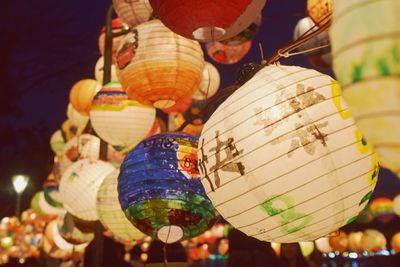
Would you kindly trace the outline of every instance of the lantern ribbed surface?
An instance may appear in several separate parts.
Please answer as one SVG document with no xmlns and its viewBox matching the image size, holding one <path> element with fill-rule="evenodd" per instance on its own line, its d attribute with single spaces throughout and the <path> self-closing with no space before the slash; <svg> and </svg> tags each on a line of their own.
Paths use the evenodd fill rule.
<svg viewBox="0 0 400 267">
<path fill-rule="evenodd" d="M 96 196 L 99 188 L 102 182 L 108 174 L 116 169 L 110 164 L 106 162 L 98 160 L 91 161 L 87 159 L 82 159 L 69 166 L 62 176 L 60 183 L 59 189 L 62 196 L 64 207 L 68 212 L 82 220 L 93 221 L 98 219 L 96 209 Z"/>
<path fill-rule="evenodd" d="M 220 84 L 220 75 L 216 67 L 210 63 L 209 62 L 205 62 L 201 83 L 197 89 L 192 96 L 193 99 L 198 100 L 202 100 L 207 99 L 214 95 L 216 93 L 219 88 Z"/>
<path fill-rule="evenodd" d="M 90 117 L 92 125 L 98 135 L 110 144 L 120 146 L 128 146 L 135 145 L 145 138 L 151 129 L 155 119 L 156 112 L 153 107 L 144 105 L 132 100 L 128 100 L 128 96 L 118 83 L 109 83 L 102 88 L 94 97 L 90 113 Z"/>
<path fill-rule="evenodd" d="M 198 87 L 201 81 L 204 64 L 203 52 L 198 42 L 184 38 L 167 29 L 158 19 L 143 23 L 130 32 L 125 38 L 117 53 L 117 72 L 120 82 L 127 93 L 130 99 L 159 108 L 168 108 L 173 106 L 177 102 L 191 96 Z"/>
<path fill-rule="evenodd" d="M 173 31 L 187 38 L 195 39 L 201 41 L 206 42 L 223 40 L 231 37 L 239 33 L 249 26 L 261 12 L 267 0 L 221 0 L 217 1 L 211 0 L 187 0 L 183 2 L 180 0 L 150 0 L 151 5 L 158 18 L 169 28 Z"/>
<path fill-rule="evenodd" d="M 119 169 L 116 169 L 104 179 L 97 194 L 97 212 L 99 219 L 103 225 L 105 227 L 110 230 L 117 239 L 123 240 L 128 242 L 142 239 L 146 236 L 133 226 L 127 218 L 121 208 L 118 198 L 118 193 L 117 189 L 118 181 Z"/>
<path fill-rule="evenodd" d="M 334 63 L 334 70 L 343 89 L 343 96 L 356 120 L 358 126 L 368 142 L 372 145 L 379 156 L 380 163 L 391 170 L 399 176 L 400 172 L 400 62 L 400 32 L 399 23 L 400 1 L 361 1 L 334 1 L 335 9 L 333 15 L 333 22 L 330 33 Z"/>
<path fill-rule="evenodd" d="M 120 18 L 131 27 L 134 27 L 140 24 L 149 20 L 151 16 L 153 10 L 148 0 L 135 0 L 131 1 L 123 0 L 113 0 L 113 4 L 115 11 Z"/>
<path fill-rule="evenodd" d="M 80 114 L 79 112 L 74 109 L 71 103 L 69 103 L 67 109 L 67 117 L 71 124 L 76 127 L 85 127 L 89 119 L 89 117 L 85 115 Z"/>
<path fill-rule="evenodd" d="M 103 84 L 104 66 L 104 58 L 102 55 L 96 62 L 94 71 L 95 79 L 101 84 Z M 114 64 L 112 64 L 111 67 L 111 82 L 118 82 L 118 78 L 116 72 L 116 68 Z"/>
<path fill-rule="evenodd" d="M 220 214 L 237 229 L 257 239 L 281 243 L 287 243 L 311 240 L 324 236 L 353 221 L 369 200 L 377 180 L 378 170 L 376 155 L 372 153 L 356 127 L 345 104 L 341 101 L 340 88 L 333 79 L 314 70 L 291 66 L 267 66 L 260 70 L 255 76 L 236 91 L 219 107 L 205 124 L 199 142 L 199 167 L 205 189 L 207 194 Z"/>
<path fill-rule="evenodd" d="M 85 79 L 81 80 L 74 84 L 70 91 L 69 98 L 72 105 L 75 110 L 83 115 L 88 116 L 92 100 L 96 93 L 101 89 L 101 85 L 98 81 L 91 79 Z"/>
<path fill-rule="evenodd" d="M 199 235 L 212 226 L 215 220 L 214 208 L 205 194 L 199 178 L 197 166 L 197 138 L 181 133 L 164 133 L 147 138 L 135 147 L 128 155 L 122 165 L 118 181 L 119 200 L 127 218 L 139 229 L 143 232 L 166 243 L 171 243 Z"/>
</svg>

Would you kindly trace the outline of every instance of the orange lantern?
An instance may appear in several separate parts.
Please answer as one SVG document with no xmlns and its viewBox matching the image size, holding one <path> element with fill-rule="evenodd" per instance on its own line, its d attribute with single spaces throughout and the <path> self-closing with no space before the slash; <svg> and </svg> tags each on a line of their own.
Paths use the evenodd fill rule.
<svg viewBox="0 0 400 267">
<path fill-rule="evenodd" d="M 105 41 L 106 29 L 104 26 L 101 30 L 98 40 L 99 52 L 100 50 L 101 55 L 104 55 L 105 45 Z M 123 35 L 112 38 L 112 57 L 113 61 L 115 60 L 115 56 L 118 48 L 120 44 L 124 37 Z M 125 26 L 120 18 L 117 18 L 112 20 L 112 32 L 118 32 L 122 30 Z"/>
<path fill-rule="evenodd" d="M 189 40 L 170 31 L 158 20 L 153 20 L 144 23 L 136 27 L 133 32 L 129 33 L 125 38 L 117 53 L 117 72 L 121 84 L 128 94 L 129 99 L 136 100 L 142 103 L 152 105 L 157 108 L 169 108 L 191 96 L 200 84 L 204 65 L 203 53 L 198 42 Z"/>
<path fill-rule="evenodd" d="M 376 230 L 372 229 L 368 229 L 364 231 L 361 242 L 364 250 L 370 252 L 377 252 L 381 250 L 386 249 L 386 244 L 387 242 L 385 236 L 380 232 Z"/>
<path fill-rule="evenodd" d="M 249 51 L 253 42 L 249 41 L 239 45 L 226 45 L 219 42 L 214 42 L 206 44 L 207 54 L 216 62 L 222 64 L 235 64 L 246 56 Z"/>
<path fill-rule="evenodd" d="M 400 233 L 397 233 L 392 237 L 391 242 L 391 247 L 394 251 L 395 253 L 399 253 L 400 251 Z"/>
<path fill-rule="evenodd" d="M 122 0 L 113 0 L 113 4 L 115 11 L 120 18 L 131 27 L 134 27 L 140 24 L 149 20 L 153 11 L 150 4 L 148 0 L 136 0 L 132 1 Z"/>
<path fill-rule="evenodd" d="M 334 251 L 338 251 L 342 253 L 348 249 L 348 237 L 346 233 L 342 231 L 339 231 L 338 235 L 336 235 L 329 237 L 329 243 L 331 247 Z"/>
<path fill-rule="evenodd" d="M 356 252 L 359 253 L 363 251 L 363 246 L 362 244 L 363 232 L 358 231 L 360 232 L 351 232 L 348 236 L 348 243 L 350 251 Z"/>
<path fill-rule="evenodd" d="M 312 20 L 317 24 L 322 25 L 329 21 L 331 16 L 332 10 L 332 0 L 308 0 L 307 3 L 307 11 Z"/>
<path fill-rule="evenodd" d="M 74 109 L 83 115 L 89 116 L 90 107 L 91 107 L 92 100 L 96 93 L 101 89 L 101 85 L 98 81 L 91 79 L 85 79 L 79 81 L 72 86 L 69 97 L 72 105 Z"/>
</svg>

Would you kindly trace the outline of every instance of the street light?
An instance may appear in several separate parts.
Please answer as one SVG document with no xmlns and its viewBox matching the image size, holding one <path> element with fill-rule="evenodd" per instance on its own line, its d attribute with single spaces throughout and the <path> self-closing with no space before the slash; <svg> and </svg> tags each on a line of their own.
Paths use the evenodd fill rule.
<svg viewBox="0 0 400 267">
<path fill-rule="evenodd" d="M 15 175 L 12 177 L 12 181 L 14 189 L 17 194 L 16 211 L 16 217 L 19 218 L 20 210 L 20 208 L 21 196 L 27 185 L 29 181 L 29 176 L 25 175 Z"/>
</svg>

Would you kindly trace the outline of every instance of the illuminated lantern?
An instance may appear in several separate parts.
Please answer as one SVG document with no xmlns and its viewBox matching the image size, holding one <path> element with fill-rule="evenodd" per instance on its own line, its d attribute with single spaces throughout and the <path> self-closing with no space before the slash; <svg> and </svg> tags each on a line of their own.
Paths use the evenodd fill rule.
<svg viewBox="0 0 400 267">
<path fill-rule="evenodd" d="M 258 33 L 262 23 L 262 14 L 260 14 L 248 27 L 241 32 L 234 36 L 230 38 L 223 40 L 219 41 L 222 43 L 228 45 L 239 45 L 251 40 L 255 38 L 256 34 Z"/>
<path fill-rule="evenodd" d="M 202 130 L 204 125 L 202 124 L 196 124 L 190 123 L 181 131 L 188 134 L 189 134 L 193 136 L 196 136 L 200 134 Z M 185 121 L 184 116 L 181 114 L 177 114 L 174 116 L 174 120 L 175 128 L 176 129 L 182 125 Z"/>
<path fill-rule="evenodd" d="M 315 241 L 316 248 L 322 253 L 328 253 L 333 251 L 333 249 L 330 245 L 329 238 L 323 237 L 316 240 Z"/>
<path fill-rule="evenodd" d="M 399 85 L 400 63 L 399 58 L 400 48 L 397 36 L 400 32 L 398 25 L 400 21 L 398 14 L 400 7 L 400 1 L 378 1 L 368 2 L 340 1 L 336 0 L 333 16 L 333 22 L 330 33 L 335 72 L 343 88 L 343 96 L 349 107 L 358 125 L 366 140 L 371 144 L 378 155 L 381 165 L 388 168 L 399 175 L 400 169 L 400 102 Z"/>
<path fill-rule="evenodd" d="M 386 197 L 380 197 L 373 199 L 369 205 L 369 208 L 373 217 L 384 223 L 386 223 L 393 219 L 395 215 L 394 213 L 393 206 L 393 201 L 390 199 Z"/>
<path fill-rule="evenodd" d="M 395 233 L 397 234 L 393 235 L 391 242 L 391 247 L 395 253 L 399 253 L 400 251 L 400 233 Z"/>
<path fill-rule="evenodd" d="M 69 103 L 67 109 L 67 115 L 68 119 L 72 125 L 79 128 L 80 127 L 84 128 L 86 125 L 89 119 L 89 117 L 85 115 L 83 115 L 78 112 L 73 108 L 71 103 Z"/>
<path fill-rule="evenodd" d="M 59 228 L 60 234 L 66 241 L 72 244 L 76 245 L 90 242 L 94 239 L 94 235 L 93 231 L 94 227 L 94 222 L 90 221 L 84 221 L 72 216 L 70 213 L 66 213 L 63 219 L 63 222 Z"/>
<path fill-rule="evenodd" d="M 169 108 L 162 109 L 162 111 L 168 114 L 175 113 L 183 113 L 191 106 L 192 102 L 192 98 L 190 97 L 187 98 L 180 101 L 180 102 Z"/>
<path fill-rule="evenodd" d="M 40 195 L 43 192 L 41 191 L 40 191 L 36 193 L 35 194 L 31 200 L 30 206 L 35 213 L 41 215 L 45 213 L 40 209 L 39 203 Z"/>
<path fill-rule="evenodd" d="M 330 20 L 332 11 L 333 10 L 332 5 L 332 0 L 307 0 L 307 10 L 308 14 L 313 21 L 317 24 L 323 25 L 324 24 Z"/>
<path fill-rule="evenodd" d="M 351 232 L 348 236 L 348 242 L 350 251 L 351 251 L 359 253 L 363 251 L 363 247 L 362 242 L 363 232 L 359 232 Z"/>
<path fill-rule="evenodd" d="M 363 249 L 368 252 L 377 252 L 386 249 L 386 239 L 384 235 L 380 232 L 376 230 L 372 229 L 368 229 L 364 231 L 361 242 L 362 244 Z"/>
<path fill-rule="evenodd" d="M 100 50 L 101 55 L 104 55 L 106 31 L 105 25 L 101 30 L 98 40 L 99 52 Z M 112 38 L 112 57 L 113 61 L 115 60 L 115 56 L 118 48 L 121 42 L 124 38 L 124 36 L 122 35 Z M 111 25 L 113 33 L 121 31 L 125 27 L 120 18 L 116 18 L 112 20 L 112 25 Z"/>
<path fill-rule="evenodd" d="M 315 246 L 313 242 L 299 242 L 299 247 L 300 245 L 301 252 L 304 257 L 307 257 L 311 255 L 314 250 Z"/>
<path fill-rule="evenodd" d="M 59 191 L 59 181 L 53 180 L 45 180 L 43 188 L 44 196 L 47 202 L 52 206 L 57 208 L 61 208 L 63 207 L 62 203 L 62 199 L 60 194 Z"/>
<path fill-rule="evenodd" d="M 192 96 L 193 99 L 198 100 L 203 100 L 207 99 L 211 97 L 216 93 L 219 88 L 220 84 L 220 76 L 218 71 L 216 67 L 210 63 L 209 62 L 205 62 L 204 68 L 203 70 L 203 74 L 200 86 L 197 89 Z"/>
<path fill-rule="evenodd" d="M 260 14 L 265 4 L 266 0 L 226 0 L 222 1 L 204 0 L 205 1 L 187 0 L 183 6 L 180 0 L 150 0 L 150 3 L 153 8 L 154 12 L 161 21 L 169 28 L 173 31 L 187 38 L 205 42 L 215 41 L 227 39 L 241 32 L 253 22 L 258 14 Z"/>
<path fill-rule="evenodd" d="M 166 133 L 153 136 L 142 141 L 127 155 L 121 167 L 121 172 L 118 178 L 118 186 L 119 200 L 127 218 L 142 232 L 165 243 L 172 243 L 199 235 L 211 227 L 215 220 L 214 209 L 210 201 L 206 196 L 202 187 L 197 167 L 197 138 L 181 133 Z"/>
<path fill-rule="evenodd" d="M 72 105 L 74 109 L 83 115 L 88 116 L 92 101 L 93 98 L 97 92 L 101 89 L 101 85 L 98 81 L 90 79 L 86 79 L 76 82 L 71 89 L 69 97 Z"/>
<path fill-rule="evenodd" d="M 95 72 L 94 70 L 95 75 L 95 79 L 101 84 L 103 84 L 104 66 L 104 58 L 105 57 L 101 56 L 96 63 L 95 68 Z M 118 78 L 116 72 L 116 68 L 114 64 L 112 64 L 111 67 L 111 82 L 118 82 Z"/>
<path fill-rule="evenodd" d="M 283 243 L 314 240 L 326 235 L 355 220 L 370 198 L 376 183 L 379 169 L 376 156 L 364 141 L 340 96 L 340 88 L 335 80 L 314 70 L 294 66 L 272 65 L 263 68 L 250 80 L 237 90 L 219 107 L 205 124 L 199 142 L 199 167 L 203 184 L 207 194 L 222 217 L 237 229 L 257 239 Z"/>
<path fill-rule="evenodd" d="M 54 207 L 49 204 L 46 199 L 43 191 L 40 191 L 38 194 L 37 199 L 33 200 L 31 203 L 33 206 L 34 211 L 38 213 L 38 214 L 49 215 L 57 215 L 62 216 L 64 215 L 66 211 L 61 207 Z"/>
<path fill-rule="evenodd" d="M 64 146 L 66 142 L 62 134 L 61 130 L 56 130 L 52 135 L 50 139 L 50 146 L 52 150 L 56 155 L 60 155 L 62 153 L 63 149 Z"/>
<path fill-rule="evenodd" d="M 229 249 L 229 240 L 225 238 L 223 239 L 221 239 L 218 245 L 218 253 L 221 255 L 226 255 L 228 253 Z"/>
<path fill-rule="evenodd" d="M 117 169 L 111 173 L 106 177 L 101 185 L 97 194 L 97 212 L 99 219 L 105 228 L 109 229 L 113 234 L 118 239 L 128 242 L 136 241 L 137 240 L 142 239 L 146 236 L 133 226 L 127 218 L 121 208 L 118 198 L 118 192 L 117 190 L 119 170 Z"/>
<path fill-rule="evenodd" d="M 393 200 L 393 209 L 395 214 L 399 216 L 400 216 L 400 195 L 397 195 Z"/>
<path fill-rule="evenodd" d="M 271 248 L 273 249 L 277 256 L 280 256 L 281 254 L 281 244 L 279 243 L 271 242 Z"/>
<path fill-rule="evenodd" d="M 204 64 L 203 52 L 198 42 L 184 38 L 170 31 L 158 20 L 154 20 L 144 23 L 136 27 L 133 32 L 129 33 L 125 38 L 117 53 L 117 72 L 120 82 L 127 93 L 129 98 L 161 109 L 172 107 L 178 102 L 190 97 L 198 87 L 201 81 Z"/>
<path fill-rule="evenodd" d="M 152 14 L 152 9 L 150 4 L 148 0 L 132 0 L 134 1 L 128 0 L 113 0 L 113 4 L 115 11 L 120 18 L 131 27 L 134 27 L 140 24 L 149 20 Z"/>
<path fill-rule="evenodd" d="M 71 214 L 83 220 L 93 221 L 98 219 L 96 211 L 96 198 L 97 192 L 104 178 L 115 169 L 112 165 L 106 162 L 98 160 L 94 161 L 91 161 L 87 159 L 82 159 L 69 166 L 62 176 L 60 183 L 59 189 L 62 196 L 64 207 Z"/>
<path fill-rule="evenodd" d="M 371 222 L 374 218 L 369 207 L 370 206 L 366 206 L 359 214 L 356 220 L 357 223 L 367 224 Z"/>
<path fill-rule="evenodd" d="M 93 128 L 100 137 L 112 145 L 121 146 L 128 146 L 135 145 L 141 141 L 149 132 L 155 120 L 155 109 L 149 106 L 146 106 L 135 101 L 129 100 L 126 94 L 121 87 L 119 83 L 109 83 L 102 88 L 94 97 L 90 113 L 90 117 Z"/>
<path fill-rule="evenodd" d="M 339 231 L 339 233 L 330 237 L 329 238 L 329 243 L 332 248 L 334 251 L 338 251 L 342 253 L 348 250 L 348 237 L 346 233 L 342 231 Z"/>
<path fill-rule="evenodd" d="M 63 136 L 66 141 L 68 141 L 74 137 L 81 134 L 84 128 L 82 127 L 78 127 L 74 126 L 68 119 L 62 123 L 61 130 Z"/>
<path fill-rule="evenodd" d="M 244 58 L 250 50 L 252 43 L 253 42 L 249 41 L 239 45 L 230 46 L 217 42 L 207 43 L 206 46 L 207 53 L 211 59 L 218 63 L 223 64 L 234 64 L 238 62 Z"/>
</svg>

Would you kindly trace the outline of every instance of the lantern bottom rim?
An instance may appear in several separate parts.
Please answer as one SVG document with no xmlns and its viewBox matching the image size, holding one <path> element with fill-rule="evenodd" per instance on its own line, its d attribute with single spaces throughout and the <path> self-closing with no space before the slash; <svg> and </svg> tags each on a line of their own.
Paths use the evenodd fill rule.
<svg viewBox="0 0 400 267">
<path fill-rule="evenodd" d="M 174 225 L 165 225 L 167 226 L 163 226 L 157 230 L 157 238 L 161 241 L 168 244 L 174 243 L 180 241 L 183 237 L 183 230 L 180 226 Z"/>
</svg>

